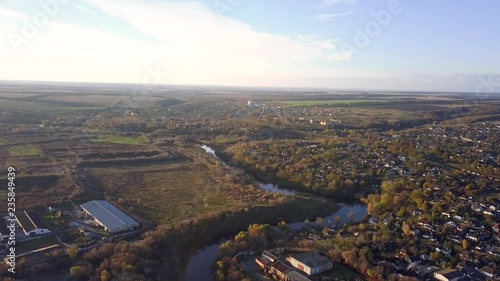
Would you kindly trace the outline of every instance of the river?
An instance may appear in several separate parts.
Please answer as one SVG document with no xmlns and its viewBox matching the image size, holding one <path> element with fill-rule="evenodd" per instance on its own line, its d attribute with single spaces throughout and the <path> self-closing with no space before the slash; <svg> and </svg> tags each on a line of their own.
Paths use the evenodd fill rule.
<svg viewBox="0 0 500 281">
<path fill-rule="evenodd" d="M 215 263 L 218 250 L 220 245 L 229 240 L 233 239 L 234 235 L 229 235 L 218 240 L 199 249 L 190 259 L 186 268 L 185 281 L 213 281 L 213 273 L 212 268 Z M 336 223 L 335 219 L 338 215 L 342 223 L 349 223 L 351 219 L 349 215 L 350 213 L 354 214 L 354 222 L 360 222 L 367 213 L 367 209 L 365 205 L 358 203 L 351 203 L 340 203 L 340 208 L 334 213 L 324 218 L 324 224 L 327 225 L 330 221 L 331 225 Z M 272 192 L 291 195 L 295 194 L 295 191 L 290 190 L 271 184 L 258 183 L 258 186 L 267 191 Z M 288 223 L 288 227 L 292 229 L 301 229 L 304 225 L 304 221 Z M 220 159 L 212 148 L 205 145 L 201 147 L 207 152 Z"/>
</svg>

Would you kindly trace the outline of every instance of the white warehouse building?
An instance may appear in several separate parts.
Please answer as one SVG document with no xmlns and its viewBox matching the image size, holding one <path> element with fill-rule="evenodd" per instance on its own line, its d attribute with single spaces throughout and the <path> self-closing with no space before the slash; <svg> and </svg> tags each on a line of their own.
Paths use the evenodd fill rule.
<svg viewBox="0 0 500 281">
<path fill-rule="evenodd" d="M 113 205 L 107 201 L 103 200 L 94 200 L 80 205 L 83 210 L 87 213 L 94 218 L 95 222 L 104 227 L 106 231 L 108 231 L 111 233 L 134 230 L 140 227 L 139 223 Z"/>
</svg>

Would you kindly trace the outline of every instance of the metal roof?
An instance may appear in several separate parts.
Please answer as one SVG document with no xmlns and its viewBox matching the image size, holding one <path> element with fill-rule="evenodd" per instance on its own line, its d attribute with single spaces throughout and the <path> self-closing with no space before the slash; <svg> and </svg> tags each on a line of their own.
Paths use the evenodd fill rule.
<svg viewBox="0 0 500 281">
<path fill-rule="evenodd" d="M 90 214 L 100 223 L 107 228 L 109 232 L 117 232 L 122 231 L 129 230 L 136 227 L 139 227 L 139 223 L 113 205 L 107 201 L 101 200 L 95 200 L 82 204 L 81 206 L 84 210 Z"/>
<path fill-rule="evenodd" d="M 453 269 L 446 269 L 439 271 L 434 274 L 439 274 L 445 277 L 445 278 L 452 279 L 458 278 L 463 276 L 463 275 L 460 271 Z"/>
<path fill-rule="evenodd" d="M 304 253 L 298 254 L 292 257 L 293 258 L 298 261 L 312 268 L 318 267 L 328 263 L 332 262 L 330 259 L 316 252 L 308 252 Z"/>
<path fill-rule="evenodd" d="M 285 276 L 289 277 L 291 281 L 311 281 L 311 279 L 300 272 L 299 272 L 295 270 L 291 270 L 287 272 L 286 271 Z"/>
<path fill-rule="evenodd" d="M 32 212 L 22 211 L 20 212 L 16 212 L 15 215 L 17 220 L 24 230 L 27 233 L 37 229 L 45 229 L 46 227 L 37 215 Z"/>
<path fill-rule="evenodd" d="M 272 267 L 276 270 L 283 274 L 291 269 L 291 267 L 282 262 L 278 262 L 272 265 Z"/>
</svg>

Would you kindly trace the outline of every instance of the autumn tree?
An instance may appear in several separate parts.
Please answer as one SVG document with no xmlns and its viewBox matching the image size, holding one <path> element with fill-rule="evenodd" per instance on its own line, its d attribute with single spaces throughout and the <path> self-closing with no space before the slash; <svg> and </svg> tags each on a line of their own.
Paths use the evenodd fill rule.
<svg viewBox="0 0 500 281">
<path fill-rule="evenodd" d="M 317 217 L 316 222 L 317 225 L 321 227 L 321 225 L 322 227 L 324 223 L 324 219 L 320 217 Z"/>
<path fill-rule="evenodd" d="M 70 268 L 70 273 L 72 277 L 79 279 L 84 279 L 88 277 L 88 269 L 86 266 L 82 265 L 77 265 Z"/>
<path fill-rule="evenodd" d="M 349 250 L 351 251 L 346 251 L 342 252 L 342 257 L 345 262 L 349 265 L 353 265 L 356 262 L 357 258 L 357 254 L 356 250 Z"/>
<path fill-rule="evenodd" d="M 100 280 L 103 281 L 110 281 L 112 278 L 111 274 L 106 270 L 103 270 L 100 275 Z"/>
<path fill-rule="evenodd" d="M 283 231 L 287 230 L 287 225 L 285 221 L 281 221 L 278 225 L 278 228 L 282 231 Z"/>
<path fill-rule="evenodd" d="M 462 242 L 462 246 L 464 250 L 467 250 L 468 248 L 468 241 L 465 239 L 463 239 Z"/>
<path fill-rule="evenodd" d="M 71 259 L 72 259 L 76 258 L 78 254 L 79 248 L 77 245 L 73 244 L 74 245 L 70 245 L 66 250 L 67 255 L 68 254 Z"/>
<path fill-rule="evenodd" d="M 403 233 L 407 236 L 409 236 L 411 234 L 411 230 L 409 224 L 407 222 L 403 222 L 402 229 Z"/>
</svg>

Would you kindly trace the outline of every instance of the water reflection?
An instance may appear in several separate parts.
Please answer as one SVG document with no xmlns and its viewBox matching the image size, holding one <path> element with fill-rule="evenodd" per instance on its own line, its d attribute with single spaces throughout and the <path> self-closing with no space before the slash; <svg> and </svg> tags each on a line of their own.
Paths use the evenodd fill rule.
<svg viewBox="0 0 500 281">
<path fill-rule="evenodd" d="M 221 239 L 198 250 L 190 259 L 186 270 L 185 281 L 213 281 L 213 267 L 215 263 L 219 247 L 225 242 L 232 239 L 234 237 L 228 236 Z M 360 222 L 367 213 L 367 207 L 362 204 L 354 204 L 340 203 L 340 209 L 331 215 L 324 218 L 324 225 L 327 226 L 330 224 L 335 226 L 337 215 L 340 219 L 340 223 L 350 223 L 351 219 L 350 214 L 353 213 L 353 222 Z M 285 189 L 273 184 L 268 184 L 260 183 L 257 185 L 265 191 L 289 195 L 298 194 L 294 191 Z M 302 221 L 288 224 L 288 227 L 295 230 L 300 229 L 306 224 Z M 216 154 L 215 150 L 205 145 L 201 146 L 201 148 L 218 159 L 221 160 Z M 316 224 L 313 220 L 311 223 Z M 225 161 L 220 160 L 225 164 Z"/>
<path fill-rule="evenodd" d="M 215 263 L 219 246 L 225 242 L 232 239 L 234 237 L 228 236 L 202 248 L 193 255 L 189 261 L 186 272 L 185 281 L 197 281 L 201 280 L 208 281 L 213 281 L 213 272 L 212 268 Z M 341 204 L 341 208 L 331 215 L 324 218 L 324 225 L 327 227 L 329 220 L 333 226 L 336 222 L 335 220 L 337 216 L 340 218 L 340 223 L 350 223 L 351 219 L 349 215 L 350 213 L 354 213 L 354 222 L 360 222 L 366 214 L 367 209 L 365 205 L 359 204 Z M 287 225 L 294 230 L 300 229 L 304 226 L 304 222 L 296 222 Z M 310 224 L 316 224 L 313 220 Z"/>
<path fill-rule="evenodd" d="M 185 281 L 198 281 L 202 280 L 211 281 L 213 280 L 213 266 L 215 263 L 219 247 L 226 241 L 232 238 L 228 236 L 220 239 L 218 241 L 203 247 L 198 250 L 190 259 L 186 269 Z"/>
<path fill-rule="evenodd" d="M 353 217 L 353 222 L 356 223 L 361 221 L 367 213 L 367 206 L 360 204 L 340 204 L 341 208 L 333 214 L 324 218 L 323 219 L 323 226 L 330 226 L 328 225 L 334 226 L 336 223 L 337 215 L 340 219 L 340 224 L 347 223 L 351 222 L 350 214 L 352 213 Z M 293 223 L 288 225 L 291 229 L 296 230 L 301 229 L 306 224 L 303 222 Z M 315 221 L 311 221 L 311 224 L 315 224 Z"/>
<path fill-rule="evenodd" d="M 220 159 L 217 155 L 216 156 L 215 150 L 210 147 L 206 146 L 208 145 L 204 145 L 200 147 L 205 150 L 207 153 L 211 154 L 217 158 Z"/>
<path fill-rule="evenodd" d="M 296 192 L 292 190 L 287 190 L 289 189 L 282 188 L 277 185 L 272 184 L 268 183 L 269 184 L 259 183 L 258 186 L 264 190 L 270 192 L 277 193 L 281 194 L 292 195 L 296 194 Z"/>
</svg>

